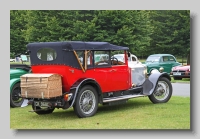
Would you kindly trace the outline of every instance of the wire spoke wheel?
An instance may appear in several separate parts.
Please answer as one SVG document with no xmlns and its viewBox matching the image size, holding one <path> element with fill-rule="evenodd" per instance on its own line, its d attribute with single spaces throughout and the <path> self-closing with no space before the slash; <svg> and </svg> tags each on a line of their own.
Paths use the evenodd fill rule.
<svg viewBox="0 0 200 139">
<path fill-rule="evenodd" d="M 169 94 L 169 85 L 164 81 L 159 81 L 157 87 L 156 91 L 153 93 L 154 97 L 158 100 L 162 101 L 166 99 Z"/>
<path fill-rule="evenodd" d="M 95 108 L 96 100 L 94 95 L 92 91 L 89 90 L 85 90 L 80 97 L 80 99 L 79 103 L 81 111 L 86 114 L 90 114 L 94 109 Z"/>
<path fill-rule="evenodd" d="M 78 117 L 80 117 L 80 118 L 93 116 L 96 112 L 98 108 L 98 99 L 97 92 L 92 86 L 88 85 L 86 86 L 85 86 L 79 91 L 77 96 L 76 99 L 75 103 L 73 107 L 75 112 Z"/>
<path fill-rule="evenodd" d="M 163 103 L 168 102 L 171 97 L 172 93 L 172 87 L 171 83 L 167 78 L 163 77 L 161 77 L 158 81 L 158 83 L 155 90 L 149 97 L 150 100 L 154 103 Z"/>
</svg>

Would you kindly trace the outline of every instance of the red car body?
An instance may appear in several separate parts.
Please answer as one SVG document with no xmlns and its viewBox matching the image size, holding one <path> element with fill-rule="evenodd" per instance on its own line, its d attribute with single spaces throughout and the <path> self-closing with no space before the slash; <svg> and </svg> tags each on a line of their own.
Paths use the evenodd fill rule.
<svg viewBox="0 0 200 139">
<path fill-rule="evenodd" d="M 87 72 L 83 72 L 83 71 L 69 66 L 51 65 L 51 68 L 48 67 L 50 66 L 42 65 L 32 66 L 32 72 L 35 73 L 56 73 L 62 75 L 62 79 L 63 91 L 65 92 L 69 92 L 71 87 L 78 79 L 83 78 L 88 78 L 95 79 L 101 87 L 101 91 L 104 92 L 110 92 L 120 90 L 126 90 L 130 88 L 131 88 L 131 81 L 130 70 L 127 65 L 123 65 L 112 67 L 113 68 L 108 67 L 104 68 L 88 69 Z"/>
<path fill-rule="evenodd" d="M 173 68 L 172 69 L 171 75 L 173 76 L 174 80 L 181 80 L 183 78 L 190 78 L 190 65 L 184 65 L 186 66 L 183 65 L 181 66 L 177 66 Z"/>
</svg>

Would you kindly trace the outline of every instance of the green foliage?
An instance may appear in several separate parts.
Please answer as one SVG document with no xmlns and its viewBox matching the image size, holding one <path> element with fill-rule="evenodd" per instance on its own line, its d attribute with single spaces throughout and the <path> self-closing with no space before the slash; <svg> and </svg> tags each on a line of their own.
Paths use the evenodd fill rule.
<svg viewBox="0 0 200 139">
<path fill-rule="evenodd" d="M 15 53 L 11 52 L 10 51 L 10 56 L 11 60 L 13 58 L 15 58 Z"/>
<path fill-rule="evenodd" d="M 25 40 L 23 31 L 26 30 L 25 24 L 26 26 L 27 22 L 25 21 L 26 13 L 28 12 L 21 10 L 19 11 L 15 10 L 11 10 L 10 13 L 10 57 L 16 57 L 14 56 L 18 54 L 25 53 L 26 51 L 26 46 L 28 42 Z"/>
<path fill-rule="evenodd" d="M 176 56 L 186 56 L 190 51 L 190 11 L 184 10 L 160 10 L 156 11 L 140 10 L 11 10 L 10 13 L 11 20 L 10 21 L 11 26 L 10 31 L 10 52 L 16 54 L 25 52 L 27 43 L 34 42 L 63 41 L 100 41 L 109 42 L 117 45 L 129 47 L 131 52 L 139 57 L 147 56 L 154 53 L 170 53 Z"/>
<path fill-rule="evenodd" d="M 152 38 L 151 45 L 152 46 L 150 50 L 153 53 L 170 53 L 174 55 L 181 56 L 187 56 L 190 50 L 190 12 L 188 11 L 178 10 L 169 10 L 165 11 L 161 10 L 163 11 L 151 11 L 151 21 L 154 28 L 151 37 Z"/>
</svg>

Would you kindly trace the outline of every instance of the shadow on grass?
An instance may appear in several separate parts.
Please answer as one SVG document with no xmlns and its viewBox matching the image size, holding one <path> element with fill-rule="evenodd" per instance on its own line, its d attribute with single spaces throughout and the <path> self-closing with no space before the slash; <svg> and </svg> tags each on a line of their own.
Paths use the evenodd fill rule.
<svg viewBox="0 0 200 139">
<path fill-rule="evenodd" d="M 111 114 L 115 115 L 115 113 L 128 111 L 133 110 L 135 111 L 143 109 L 150 109 L 155 107 L 164 109 L 167 106 L 164 106 L 166 103 L 153 104 L 148 98 L 149 97 L 142 97 L 140 98 L 129 99 L 125 104 L 112 105 L 112 106 L 107 105 L 103 105 L 99 104 L 97 112 L 95 115 L 96 116 L 101 116 L 105 117 L 107 115 L 111 115 Z M 61 109 L 55 109 L 53 113 L 52 114 L 40 115 L 35 114 L 37 113 L 32 113 L 31 116 L 32 114 L 31 118 L 37 119 L 38 117 L 41 121 L 43 119 L 45 120 L 46 118 L 54 120 L 58 119 L 69 120 L 73 120 L 78 118 L 73 109 L 74 108 L 70 108 L 66 110 L 64 110 L 60 108 Z M 177 105 L 175 106 L 183 105 L 181 100 L 177 102 L 177 97 L 172 97 L 168 103 L 168 107 L 170 106 Z M 30 116 L 30 113 L 29 115 Z"/>
<path fill-rule="evenodd" d="M 136 111 L 140 109 L 144 109 L 148 107 L 152 107 L 154 104 L 147 98 L 149 97 L 144 97 L 144 99 L 143 97 L 141 101 L 141 98 L 136 98 L 128 100 L 127 103 L 123 104 L 114 105 L 110 106 L 104 105 L 100 105 L 97 112 L 97 115 L 101 116 L 102 115 L 107 116 L 105 115 L 109 115 L 111 114 L 120 112 L 121 113 L 133 110 Z"/>
<path fill-rule="evenodd" d="M 124 104 L 113 105 L 111 106 L 107 105 L 103 105 L 99 104 L 97 112 L 95 115 L 101 116 L 105 117 L 107 115 L 111 115 L 111 114 L 115 115 L 115 113 L 122 112 L 122 113 L 128 111 L 134 110 L 135 111 L 143 109 L 150 109 L 154 107 L 156 105 L 157 108 L 158 106 L 163 108 L 165 103 L 155 104 L 152 103 L 148 98 L 149 97 L 141 97 L 139 98 L 130 99 Z M 49 114 L 41 115 L 39 115 L 35 113 L 28 114 L 28 118 L 29 117 L 32 119 L 37 119 L 39 118 L 41 120 L 49 119 L 56 120 L 56 119 L 61 120 L 59 119 L 66 120 L 73 120 L 78 118 L 73 109 L 74 108 L 71 108 L 64 110 L 61 108 L 59 109 L 55 109 L 53 113 Z M 178 106 L 179 104 L 182 105 L 182 102 L 180 101 L 175 101 L 177 97 L 172 97 L 169 102 L 166 103 L 170 104 L 168 106 L 174 105 Z M 26 109 L 29 111 L 32 108 L 30 107 Z"/>
<path fill-rule="evenodd" d="M 98 114 L 99 116 L 107 114 L 109 115 L 116 112 L 121 112 L 126 111 L 132 109 L 139 109 L 152 106 L 153 105 L 155 105 L 147 98 L 149 97 L 145 97 L 146 100 L 142 100 L 142 101 L 136 98 L 134 99 L 128 100 L 127 103 L 123 104 L 113 105 L 112 106 L 106 105 L 101 105 L 101 103 L 98 107 L 97 113 L 94 115 Z M 46 116 L 48 115 L 48 119 L 55 119 L 53 120 L 60 119 L 66 119 L 70 120 L 77 119 L 77 116 L 74 111 L 73 108 L 70 108 L 66 110 L 60 109 L 55 109 L 53 113 L 52 114 L 40 115 L 35 114 L 37 113 L 33 113 L 33 118 L 37 117 L 39 116 L 41 120 L 42 119 L 44 118 L 45 119 L 47 118 Z"/>
</svg>

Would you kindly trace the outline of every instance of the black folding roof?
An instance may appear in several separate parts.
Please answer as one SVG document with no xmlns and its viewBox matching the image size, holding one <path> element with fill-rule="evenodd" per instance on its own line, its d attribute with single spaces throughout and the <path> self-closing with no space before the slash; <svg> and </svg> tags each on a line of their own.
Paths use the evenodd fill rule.
<svg viewBox="0 0 200 139">
<path fill-rule="evenodd" d="M 129 48 L 127 47 L 119 46 L 111 44 L 107 42 L 91 42 L 75 41 L 64 41 L 62 42 L 40 42 L 30 43 L 26 46 L 29 48 L 34 49 L 33 47 L 37 48 L 46 47 L 52 47 L 50 48 L 55 47 L 53 48 L 58 47 L 57 49 L 75 50 L 128 50 Z"/>
</svg>

